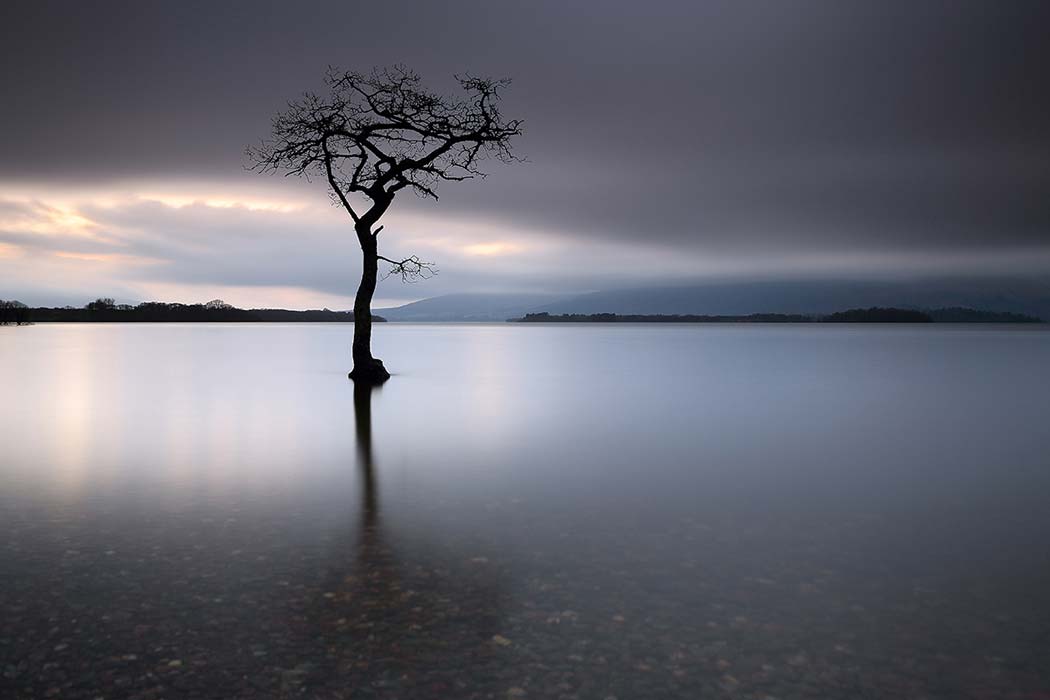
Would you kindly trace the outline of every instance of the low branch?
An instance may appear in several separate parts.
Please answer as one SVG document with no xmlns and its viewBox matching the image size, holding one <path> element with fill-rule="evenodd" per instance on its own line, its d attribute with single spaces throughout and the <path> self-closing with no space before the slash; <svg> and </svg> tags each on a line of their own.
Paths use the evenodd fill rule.
<svg viewBox="0 0 1050 700">
<path fill-rule="evenodd" d="M 414 255 L 399 261 L 391 259 L 377 254 L 378 259 L 391 264 L 391 267 L 382 279 L 396 274 L 400 276 L 403 283 L 413 283 L 421 279 L 428 279 L 439 273 L 432 263 L 423 261 Z"/>
</svg>

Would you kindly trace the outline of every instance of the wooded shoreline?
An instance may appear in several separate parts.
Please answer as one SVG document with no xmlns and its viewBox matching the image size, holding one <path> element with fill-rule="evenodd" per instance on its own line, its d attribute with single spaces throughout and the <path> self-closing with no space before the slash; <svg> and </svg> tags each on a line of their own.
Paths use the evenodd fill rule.
<svg viewBox="0 0 1050 700">
<path fill-rule="evenodd" d="M 958 307 L 929 310 L 872 307 L 865 309 L 853 309 L 822 315 L 761 313 L 745 315 L 671 315 L 659 314 L 647 315 L 602 313 L 594 314 L 567 314 L 553 315 L 546 312 L 529 314 L 508 321 L 526 323 L 739 323 L 1021 323 L 1032 324 L 1045 323 L 1041 318 L 1016 313 L 984 311 Z"/>
</svg>

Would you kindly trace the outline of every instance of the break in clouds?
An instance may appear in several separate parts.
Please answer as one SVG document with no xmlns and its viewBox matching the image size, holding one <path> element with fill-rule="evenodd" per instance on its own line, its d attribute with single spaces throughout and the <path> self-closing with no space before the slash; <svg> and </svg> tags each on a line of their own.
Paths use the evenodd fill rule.
<svg viewBox="0 0 1050 700">
<path fill-rule="evenodd" d="M 530 161 L 514 168 L 492 167 L 492 178 L 441 189 L 438 204 L 401 196 L 388 216 L 385 248 L 435 261 L 442 274 L 418 285 L 380 284 L 379 304 L 461 291 L 563 292 L 732 278 L 994 276 L 1044 279 L 1050 272 L 1050 103 L 1040 66 L 1050 63 L 1050 49 L 1040 35 L 1048 17 L 1043 3 L 920 5 L 909 3 L 682 3 L 527 4 L 495 8 L 485 3 L 421 4 L 415 8 L 323 3 L 306 12 L 291 6 L 13 3 L 3 8 L 0 80 L 8 107 L 0 115 L 0 296 L 35 303 L 82 303 L 93 296 L 198 301 L 218 296 L 241 305 L 348 307 L 358 273 L 352 232 L 341 212 L 330 207 L 324 185 L 245 173 L 243 148 L 267 135 L 271 116 L 305 89 L 316 89 L 327 64 L 360 69 L 404 61 L 437 88 L 449 87 L 452 73 L 470 71 L 514 78 L 503 111 L 525 120 L 525 134 L 515 148 Z"/>
</svg>

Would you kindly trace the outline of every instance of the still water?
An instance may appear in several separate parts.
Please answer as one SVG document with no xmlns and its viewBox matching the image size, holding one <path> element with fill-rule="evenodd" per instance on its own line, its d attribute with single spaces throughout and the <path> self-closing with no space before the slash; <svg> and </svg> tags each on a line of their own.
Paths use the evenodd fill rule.
<svg viewBox="0 0 1050 700">
<path fill-rule="evenodd" d="M 7 698 L 865 698 L 1050 698 L 1050 332 L 1033 328 L 711 325 L 380 325 L 374 351 L 396 375 L 381 390 L 356 392 L 346 377 L 351 327 L 333 324 L 45 325 L 0 330 L 0 697 Z"/>
</svg>

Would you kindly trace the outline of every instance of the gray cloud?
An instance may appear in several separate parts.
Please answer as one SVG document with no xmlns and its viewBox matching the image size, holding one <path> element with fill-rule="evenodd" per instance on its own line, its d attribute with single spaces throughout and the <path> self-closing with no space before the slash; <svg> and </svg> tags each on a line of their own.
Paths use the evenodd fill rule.
<svg viewBox="0 0 1050 700">
<path fill-rule="evenodd" d="M 1050 14 L 1046 3 L 769 2 L 555 3 L 202 3 L 4 3 L 0 23 L 8 29 L 0 48 L 0 88 L 7 104 L 0 114 L 0 182 L 36 181 L 56 191 L 83 182 L 141 178 L 211 178 L 263 186 L 263 177 L 243 173 L 243 146 L 266 135 L 270 115 L 303 90 L 317 87 L 326 64 L 363 68 L 404 60 L 438 86 L 463 69 L 514 77 L 505 112 L 527 119 L 520 150 L 531 163 L 496 170 L 488 180 L 446 188 L 437 207 L 404 198 L 397 210 L 443 217 L 477 215 L 590 243 L 638 243 L 690 255 L 770 256 L 821 252 L 936 256 L 937 251 L 986 253 L 1050 248 L 1050 95 L 1041 66 L 1050 64 L 1050 45 L 1043 36 Z M 345 292 L 352 252 L 334 232 L 316 233 L 235 212 L 195 222 L 192 210 L 173 215 L 162 207 L 104 213 L 139 231 L 135 249 L 170 260 L 148 273 L 233 284 L 296 284 Z M 561 284 L 556 263 L 546 274 L 534 265 L 519 273 L 532 284 Z M 483 267 L 456 270 L 463 285 L 495 284 Z M 621 271 L 592 270 L 591 280 L 616 280 Z"/>
</svg>

